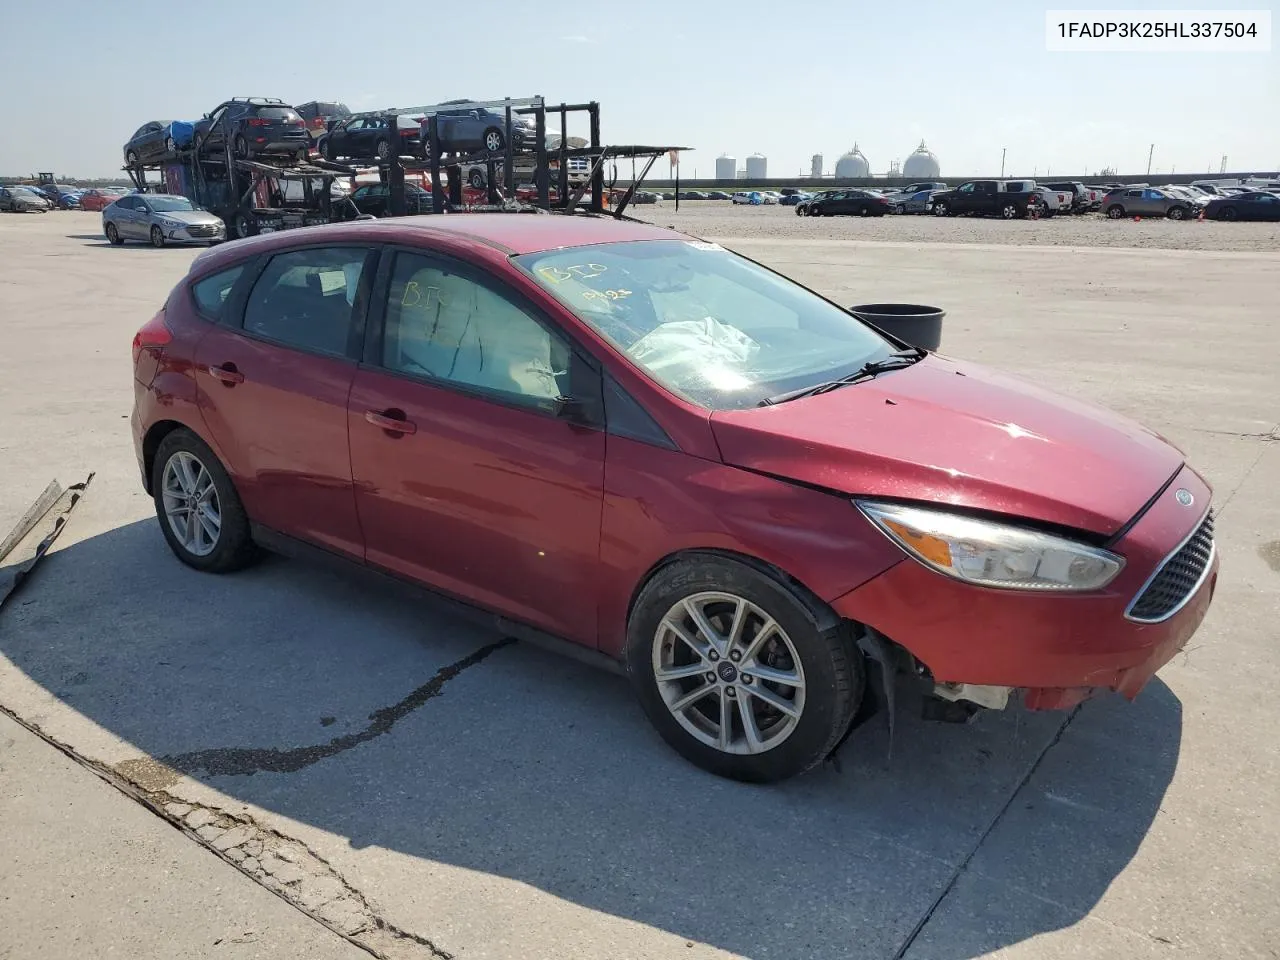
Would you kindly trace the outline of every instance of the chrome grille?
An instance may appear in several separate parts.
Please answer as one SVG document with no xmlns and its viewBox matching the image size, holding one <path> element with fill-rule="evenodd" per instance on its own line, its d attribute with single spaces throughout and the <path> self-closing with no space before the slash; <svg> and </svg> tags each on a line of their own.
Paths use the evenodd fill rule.
<svg viewBox="0 0 1280 960">
<path fill-rule="evenodd" d="M 192 236 L 214 236 L 218 234 L 219 230 L 217 225 L 209 224 L 192 224 L 187 227 L 187 232 Z"/>
<path fill-rule="evenodd" d="M 1154 623 L 1168 619 L 1182 607 L 1201 584 L 1210 566 L 1214 552 L 1214 518 L 1211 510 L 1195 531 L 1161 566 L 1136 597 L 1126 612 L 1128 618 L 1139 622 Z"/>
</svg>

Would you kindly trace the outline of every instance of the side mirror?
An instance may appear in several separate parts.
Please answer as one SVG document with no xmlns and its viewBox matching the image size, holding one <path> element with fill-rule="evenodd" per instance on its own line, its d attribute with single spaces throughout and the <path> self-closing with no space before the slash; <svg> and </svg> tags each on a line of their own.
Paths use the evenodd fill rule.
<svg viewBox="0 0 1280 960">
<path fill-rule="evenodd" d="M 556 417 L 573 423 L 588 424 L 592 422 L 590 407 L 588 403 L 578 398 L 565 396 L 555 398 L 554 407 Z"/>
</svg>

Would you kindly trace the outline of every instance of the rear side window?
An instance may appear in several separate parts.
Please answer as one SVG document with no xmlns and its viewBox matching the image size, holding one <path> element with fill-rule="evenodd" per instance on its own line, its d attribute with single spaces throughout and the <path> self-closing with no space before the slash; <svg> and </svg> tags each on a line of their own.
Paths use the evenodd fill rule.
<svg viewBox="0 0 1280 960">
<path fill-rule="evenodd" d="M 249 294 L 244 317 L 244 328 L 246 332 L 305 350 L 336 356 L 345 356 L 355 347 L 355 305 L 368 252 L 365 248 L 330 247 L 298 250 L 273 257 Z"/>
<path fill-rule="evenodd" d="M 209 276 L 192 285 L 191 290 L 199 313 L 206 318 L 216 321 L 220 319 L 225 305 L 237 281 L 245 268 L 241 265 Z"/>
</svg>

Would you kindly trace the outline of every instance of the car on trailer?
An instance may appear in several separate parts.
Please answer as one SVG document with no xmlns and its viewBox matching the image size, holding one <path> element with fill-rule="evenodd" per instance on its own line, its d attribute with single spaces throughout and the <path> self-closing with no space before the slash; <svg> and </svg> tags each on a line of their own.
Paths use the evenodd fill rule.
<svg viewBox="0 0 1280 960">
<path fill-rule="evenodd" d="M 293 156 L 305 161 L 310 147 L 310 136 L 301 115 L 290 105 L 276 98 L 249 97 L 232 99 L 221 103 L 195 124 L 194 137 L 201 155 L 217 153 L 230 146 L 234 158 L 245 159 L 274 155 Z"/>
<path fill-rule="evenodd" d="M 442 152 L 456 153 L 482 151 L 495 152 L 503 150 L 507 144 L 507 117 L 486 107 L 470 107 L 470 100 L 451 100 L 440 106 L 463 105 L 452 109 L 441 109 L 436 112 L 437 135 Z M 532 147 L 536 141 L 536 126 L 523 115 L 512 114 L 510 137 L 513 149 L 522 150 Z M 420 137 L 425 149 L 429 149 L 428 119 L 424 117 L 421 122 Z"/>
<path fill-rule="evenodd" d="M 364 115 L 334 122 L 316 144 L 322 157 L 330 161 L 336 161 L 344 158 L 389 161 L 393 154 L 403 156 L 421 156 L 423 152 L 420 130 L 421 117 L 396 116 L 396 134 L 392 133 L 390 117 L 385 115 Z"/>
<path fill-rule="evenodd" d="M 295 108 L 304 121 L 309 136 L 313 142 L 318 141 L 329 129 L 332 124 L 343 120 L 351 116 L 351 112 L 345 104 L 337 101 L 308 101 L 298 104 Z"/>
</svg>

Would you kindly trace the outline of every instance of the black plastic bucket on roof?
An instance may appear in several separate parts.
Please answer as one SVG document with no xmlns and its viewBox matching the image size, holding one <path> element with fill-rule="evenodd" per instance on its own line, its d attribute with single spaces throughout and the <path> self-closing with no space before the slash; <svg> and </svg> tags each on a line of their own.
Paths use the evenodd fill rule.
<svg viewBox="0 0 1280 960">
<path fill-rule="evenodd" d="M 910 304 L 882 303 L 857 305 L 849 308 L 851 313 L 873 326 L 898 339 L 930 351 L 936 351 L 940 346 L 945 311 L 933 306 Z"/>
</svg>

